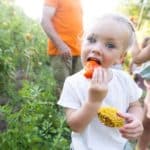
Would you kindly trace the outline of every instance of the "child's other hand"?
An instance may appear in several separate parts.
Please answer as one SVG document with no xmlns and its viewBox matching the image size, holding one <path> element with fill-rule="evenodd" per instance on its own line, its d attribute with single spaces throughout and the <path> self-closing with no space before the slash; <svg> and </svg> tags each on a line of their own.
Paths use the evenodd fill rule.
<svg viewBox="0 0 150 150">
<path fill-rule="evenodd" d="M 107 93 L 108 89 L 108 70 L 105 69 L 101 67 L 96 67 L 98 68 L 94 69 L 93 77 L 92 77 L 89 89 L 89 98 L 88 96 L 89 101 L 94 102 L 101 102 L 103 100 Z"/>
<path fill-rule="evenodd" d="M 119 129 L 119 130 L 123 137 L 131 140 L 134 139 L 136 139 L 142 134 L 143 130 L 143 126 L 141 121 L 137 119 L 134 115 L 127 113 L 118 113 L 119 116 L 124 118 L 126 122 L 124 126 Z"/>
</svg>

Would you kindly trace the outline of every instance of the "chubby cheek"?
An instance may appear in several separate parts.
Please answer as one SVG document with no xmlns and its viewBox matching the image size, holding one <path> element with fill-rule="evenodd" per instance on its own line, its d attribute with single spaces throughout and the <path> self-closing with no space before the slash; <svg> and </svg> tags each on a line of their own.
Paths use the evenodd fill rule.
<svg viewBox="0 0 150 150">
<path fill-rule="evenodd" d="M 85 65 L 86 61 L 87 61 L 88 51 L 89 50 L 83 49 L 82 48 L 81 55 L 81 60 L 83 65 Z"/>
<path fill-rule="evenodd" d="M 104 62 L 102 63 L 106 66 L 104 67 L 109 67 L 114 64 L 114 61 L 112 56 L 105 56 L 104 58 Z"/>
</svg>

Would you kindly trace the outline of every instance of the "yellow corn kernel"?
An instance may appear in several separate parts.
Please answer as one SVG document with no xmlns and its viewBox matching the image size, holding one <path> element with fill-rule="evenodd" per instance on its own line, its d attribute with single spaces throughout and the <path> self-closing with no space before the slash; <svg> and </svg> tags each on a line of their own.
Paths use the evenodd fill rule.
<svg viewBox="0 0 150 150">
<path fill-rule="evenodd" d="M 124 124 L 124 119 L 118 116 L 117 114 L 118 110 L 116 108 L 107 106 L 108 107 L 101 107 L 98 111 L 98 117 L 101 122 L 105 125 L 109 127 L 122 127 Z"/>
</svg>

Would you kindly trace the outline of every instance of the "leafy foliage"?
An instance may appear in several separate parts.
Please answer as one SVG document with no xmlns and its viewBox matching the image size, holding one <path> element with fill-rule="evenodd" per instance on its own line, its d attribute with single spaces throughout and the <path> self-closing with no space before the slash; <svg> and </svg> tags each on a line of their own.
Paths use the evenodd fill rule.
<svg viewBox="0 0 150 150">
<path fill-rule="evenodd" d="M 40 26 L 37 22 L 30 19 L 25 16 L 21 10 L 13 5 L 12 1 L 8 0 L 3 0 L 3 2 L 0 1 L 0 19 L 0 73 L 0 96 L 6 96 L 10 99 L 8 104 L 0 107 L 0 113 L 7 122 L 7 130 L 0 133 L 0 149 L 15 150 L 24 150 L 31 149 L 36 150 L 40 149 L 45 150 L 64 150 L 69 149 L 70 136 L 70 132 L 67 126 L 62 110 L 57 106 L 56 102 L 58 97 L 55 93 L 56 88 L 56 84 L 54 79 L 50 68 L 47 64 L 48 62 L 48 58 L 46 54 L 46 37 Z"/>
<path fill-rule="evenodd" d="M 150 21 L 149 23 L 150 17 L 150 1 L 148 0 L 129 0 L 127 1 L 122 1 L 120 2 L 120 6 L 118 8 L 119 11 L 125 14 L 130 17 L 131 21 L 133 21 L 133 22 L 135 25 L 139 35 L 138 35 L 141 41 L 142 39 L 143 41 L 144 36 L 148 36 L 150 33 Z"/>
</svg>

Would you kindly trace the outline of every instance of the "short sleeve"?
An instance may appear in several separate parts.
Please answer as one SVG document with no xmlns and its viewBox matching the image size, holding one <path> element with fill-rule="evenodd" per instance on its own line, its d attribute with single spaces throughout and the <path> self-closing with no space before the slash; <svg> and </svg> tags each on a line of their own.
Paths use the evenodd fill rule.
<svg viewBox="0 0 150 150">
<path fill-rule="evenodd" d="M 81 104 L 79 98 L 78 98 L 75 86 L 72 85 L 74 85 L 72 79 L 71 81 L 69 77 L 65 80 L 62 92 L 60 96 L 60 98 L 58 102 L 58 105 L 60 105 L 66 108 L 70 108 L 77 109 L 81 107 Z"/>
<path fill-rule="evenodd" d="M 129 103 L 131 103 L 140 99 L 142 95 L 143 92 L 141 88 L 138 87 L 138 86 L 133 79 L 129 76 L 128 77 L 126 83 L 127 88 L 128 92 L 127 98 L 128 96 Z"/>
<path fill-rule="evenodd" d="M 44 0 L 44 5 L 53 6 L 53 7 L 57 7 L 58 0 Z"/>
</svg>

